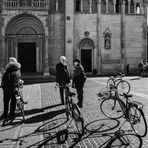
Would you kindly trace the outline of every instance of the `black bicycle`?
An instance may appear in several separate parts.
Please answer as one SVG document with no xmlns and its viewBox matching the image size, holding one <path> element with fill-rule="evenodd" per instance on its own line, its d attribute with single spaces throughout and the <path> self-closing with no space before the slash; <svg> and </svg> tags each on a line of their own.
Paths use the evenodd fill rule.
<svg viewBox="0 0 148 148">
<path fill-rule="evenodd" d="M 76 93 L 72 92 L 71 93 L 69 86 L 71 85 L 63 85 L 65 86 L 60 86 L 58 87 L 63 87 L 64 89 L 65 106 L 66 110 L 66 116 L 69 121 L 69 117 L 73 118 L 72 119 L 70 123 L 72 122 L 73 119 L 75 122 L 76 127 L 79 133 L 82 135 L 84 134 L 84 121 L 81 113 L 79 108 L 77 104 L 74 103 L 73 99 L 76 95 Z"/>
<path fill-rule="evenodd" d="M 147 124 L 143 111 L 143 104 L 139 102 L 135 101 L 133 101 L 131 102 L 129 98 L 130 98 L 133 96 L 128 94 L 123 93 L 123 97 L 125 98 L 125 103 L 124 101 L 120 99 L 119 94 L 118 96 L 117 86 L 113 85 L 111 85 L 111 92 L 112 92 L 110 96 L 102 101 L 100 105 L 101 110 L 103 114 L 107 117 L 111 119 L 117 119 L 122 117 L 123 115 L 127 122 L 128 121 L 129 121 L 134 132 L 138 135 L 142 137 L 146 136 L 147 132 Z"/>
</svg>

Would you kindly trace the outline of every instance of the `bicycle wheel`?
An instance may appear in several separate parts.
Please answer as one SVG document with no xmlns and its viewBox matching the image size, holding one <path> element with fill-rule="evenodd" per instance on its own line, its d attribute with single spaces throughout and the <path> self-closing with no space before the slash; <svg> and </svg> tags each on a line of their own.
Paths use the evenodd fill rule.
<svg viewBox="0 0 148 148">
<path fill-rule="evenodd" d="M 103 114 L 107 117 L 111 119 L 118 119 L 122 117 L 123 116 L 123 112 L 118 101 L 119 100 L 117 100 L 113 97 L 109 97 L 109 98 L 102 101 L 100 105 L 100 108 Z"/>
<path fill-rule="evenodd" d="M 73 115 L 72 115 L 75 122 L 76 127 L 79 133 L 79 134 L 83 135 L 84 133 L 84 121 L 80 111 L 77 105 L 73 103 L 73 112 L 72 110 L 73 114 L 72 112 Z"/>
<path fill-rule="evenodd" d="M 121 81 L 117 83 L 117 87 L 119 95 L 123 95 L 123 93 L 124 93 L 128 94 L 131 88 L 130 83 L 124 80 L 121 80 Z"/>
<path fill-rule="evenodd" d="M 115 85 L 115 82 L 113 78 L 109 78 L 107 82 L 107 90 L 110 91 L 110 85 Z"/>
<path fill-rule="evenodd" d="M 17 103 L 17 106 L 20 111 L 21 114 L 23 118 L 23 121 L 25 121 L 24 106 L 24 105 L 22 101 L 20 99 Z"/>
<path fill-rule="evenodd" d="M 129 120 L 132 128 L 134 132 L 138 135 L 142 137 L 146 136 L 147 132 L 147 125 L 145 117 L 143 111 L 136 106 L 131 106 L 129 110 Z"/>
<path fill-rule="evenodd" d="M 141 137 L 137 136 L 139 135 L 131 134 L 123 134 L 125 135 L 116 136 L 115 138 L 111 139 L 110 143 L 109 141 L 105 148 L 113 148 L 111 147 L 116 148 L 141 148 L 142 146 L 142 142 L 143 144 Z"/>
</svg>

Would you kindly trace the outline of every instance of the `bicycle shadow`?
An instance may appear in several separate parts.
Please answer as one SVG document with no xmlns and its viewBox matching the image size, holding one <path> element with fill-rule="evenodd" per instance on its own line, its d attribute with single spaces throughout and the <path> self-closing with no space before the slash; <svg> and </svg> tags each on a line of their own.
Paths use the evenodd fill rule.
<svg viewBox="0 0 148 148">
<path fill-rule="evenodd" d="M 99 146 L 99 148 L 108 148 L 113 146 L 114 147 L 120 147 L 122 144 L 122 142 L 125 143 L 122 145 L 126 146 L 128 146 L 125 144 L 130 144 L 135 145 L 135 140 L 139 146 L 139 148 L 143 146 L 142 145 L 143 142 L 141 137 L 137 135 L 130 132 L 125 134 L 124 135 L 123 137 L 120 135 L 119 134 L 119 130 L 116 129 L 119 128 L 120 122 L 118 120 L 102 119 L 100 120 L 95 120 L 87 124 L 85 127 L 86 134 L 82 137 L 81 137 L 68 148 L 72 148 L 74 147 L 79 143 L 87 139 L 88 141 L 88 138 L 91 142 L 92 137 L 94 141 L 96 138 L 100 140 L 96 140 L 101 142 L 97 143 Z M 112 125 L 113 122 L 117 124 Z M 116 143 L 112 143 L 115 141 L 116 139 Z M 123 139 L 123 142 L 121 139 L 122 137 Z M 111 124 L 108 122 L 112 122 Z M 101 121 L 101 123 L 98 122 Z M 116 135 L 117 137 L 117 138 L 115 137 Z M 97 121 L 97 125 L 96 123 Z M 139 141 L 139 143 L 137 142 Z M 102 122 L 103 121 L 105 122 Z M 110 126 L 111 125 L 113 126 Z M 115 145 L 112 145 L 113 144 Z"/>
<path fill-rule="evenodd" d="M 74 139 L 73 143 L 71 144 L 69 148 L 73 148 L 74 147 L 79 143 L 87 139 L 94 138 L 95 138 L 99 136 L 101 137 L 101 133 L 102 133 L 115 129 L 119 126 L 120 122 L 117 120 L 113 119 L 109 119 L 105 118 L 105 119 L 96 120 L 92 121 L 89 123 L 85 125 L 85 135 L 83 136 L 79 135 L 77 139 Z"/>
<path fill-rule="evenodd" d="M 50 138 L 51 139 L 55 138 L 56 137 L 56 133 L 53 137 L 53 134 L 51 137 L 52 130 L 57 129 L 55 128 L 59 128 L 67 122 L 67 118 L 56 118 L 58 119 L 54 119 L 42 125 L 37 128 L 32 132 L 28 134 L 17 137 L 19 138 L 12 139 L 14 138 L 10 139 L 10 137 L 8 140 L 8 138 L 1 140 L 0 139 L 0 143 L 3 143 L 8 141 L 13 142 L 14 142 L 14 141 L 18 143 L 18 141 L 20 146 L 21 144 L 23 147 L 24 145 L 29 143 L 27 142 L 28 140 L 29 139 L 32 137 L 46 134 L 47 136 L 47 134 L 49 135 L 45 138 L 47 139 L 42 140 L 32 144 L 29 146 L 25 146 L 27 148 L 38 145 L 38 146 L 42 145 L 42 143 L 46 141 L 46 140 Z"/>
</svg>

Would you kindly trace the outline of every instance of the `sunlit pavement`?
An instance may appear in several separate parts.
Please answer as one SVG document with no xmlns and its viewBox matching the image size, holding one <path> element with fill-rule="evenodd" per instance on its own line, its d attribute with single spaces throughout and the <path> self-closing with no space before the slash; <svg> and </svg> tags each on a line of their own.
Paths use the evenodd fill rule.
<svg viewBox="0 0 148 148">
<path fill-rule="evenodd" d="M 23 89 L 24 99 L 29 102 L 25 107 L 25 111 L 26 119 L 25 123 L 22 123 L 22 118 L 19 113 L 16 113 L 17 117 L 11 124 L 4 127 L 0 127 L 0 148 L 32 148 L 43 147 L 48 148 L 61 147 L 66 148 L 73 147 L 80 148 L 78 147 L 87 148 L 98 148 L 111 137 L 103 135 L 103 133 L 114 133 L 120 126 L 123 123 L 124 119 L 116 120 L 112 120 L 108 119 L 101 113 L 100 108 L 100 104 L 101 102 L 96 95 L 100 90 L 106 86 L 107 77 L 97 78 L 88 78 L 84 88 L 84 104 L 81 110 L 84 120 L 85 130 L 86 130 L 85 134 L 80 141 L 75 140 L 78 138 L 77 130 L 73 121 L 69 125 L 71 118 L 68 122 L 66 119 L 64 105 L 61 105 L 60 102 L 58 89 L 55 89 L 55 83 L 48 83 L 25 85 Z M 133 94 L 133 98 L 130 100 L 135 100 L 140 102 L 144 104 L 144 111 L 147 122 L 148 120 L 148 78 L 130 77 L 124 77 L 131 85 L 131 93 Z M 68 127 L 69 132 L 67 141 L 63 144 L 57 144 L 56 134 L 57 132 L 67 128 Z M 142 138 L 143 142 L 142 148 L 148 148 L 148 134 L 146 137 Z M 3 109 L 2 102 L 2 91 L 0 88 L 0 115 Z M 131 129 L 130 125 L 127 121 L 123 126 L 123 130 Z M 133 138 L 132 140 L 136 147 L 138 140 Z M 73 101 L 77 102 L 77 98 Z M 73 88 L 72 91 L 76 91 Z"/>
</svg>

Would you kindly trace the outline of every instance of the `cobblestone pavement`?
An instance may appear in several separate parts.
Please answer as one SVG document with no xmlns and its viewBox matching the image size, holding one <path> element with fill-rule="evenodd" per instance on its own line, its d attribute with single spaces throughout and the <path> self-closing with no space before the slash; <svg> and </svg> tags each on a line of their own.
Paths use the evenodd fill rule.
<svg viewBox="0 0 148 148">
<path fill-rule="evenodd" d="M 114 133 L 120 126 L 123 123 L 124 119 L 116 120 L 112 120 L 108 119 L 101 113 L 100 108 L 100 104 L 101 102 L 96 95 L 100 90 L 100 89 L 105 87 L 108 77 L 104 77 L 102 78 L 88 78 L 84 88 L 84 104 L 81 110 L 84 119 L 84 123 L 86 132 L 80 141 L 76 141 L 78 136 L 76 128 L 74 123 L 66 120 L 64 105 L 60 105 L 59 93 L 58 89 L 55 89 L 55 83 L 47 83 L 37 84 L 25 85 L 23 89 L 24 99 L 29 102 L 25 107 L 26 122 L 22 124 L 21 122 L 22 118 L 19 113 L 16 113 L 16 119 L 9 125 L 4 127 L 0 127 L 0 148 L 39 148 L 43 147 L 48 148 L 67 148 L 71 147 L 78 148 L 98 148 L 107 141 L 110 137 L 102 133 Z M 125 78 L 131 85 L 131 92 L 134 96 L 131 100 L 136 100 L 142 102 L 144 105 L 144 111 L 147 122 L 148 120 L 148 90 L 147 92 L 148 84 L 148 78 L 130 77 Z M 68 127 L 69 132 L 68 139 L 64 144 L 57 144 L 56 135 L 57 132 Z M 142 139 L 143 143 L 142 148 L 148 148 L 148 135 Z M 0 88 L 0 115 L 3 109 L 2 102 L 2 91 Z M 131 136 L 131 141 L 135 144 L 135 148 L 139 140 L 135 137 Z M 131 129 L 130 123 L 126 122 L 123 127 L 123 129 Z M 73 101 L 77 102 L 77 98 Z M 72 91 L 76 91 L 73 88 Z"/>
</svg>

